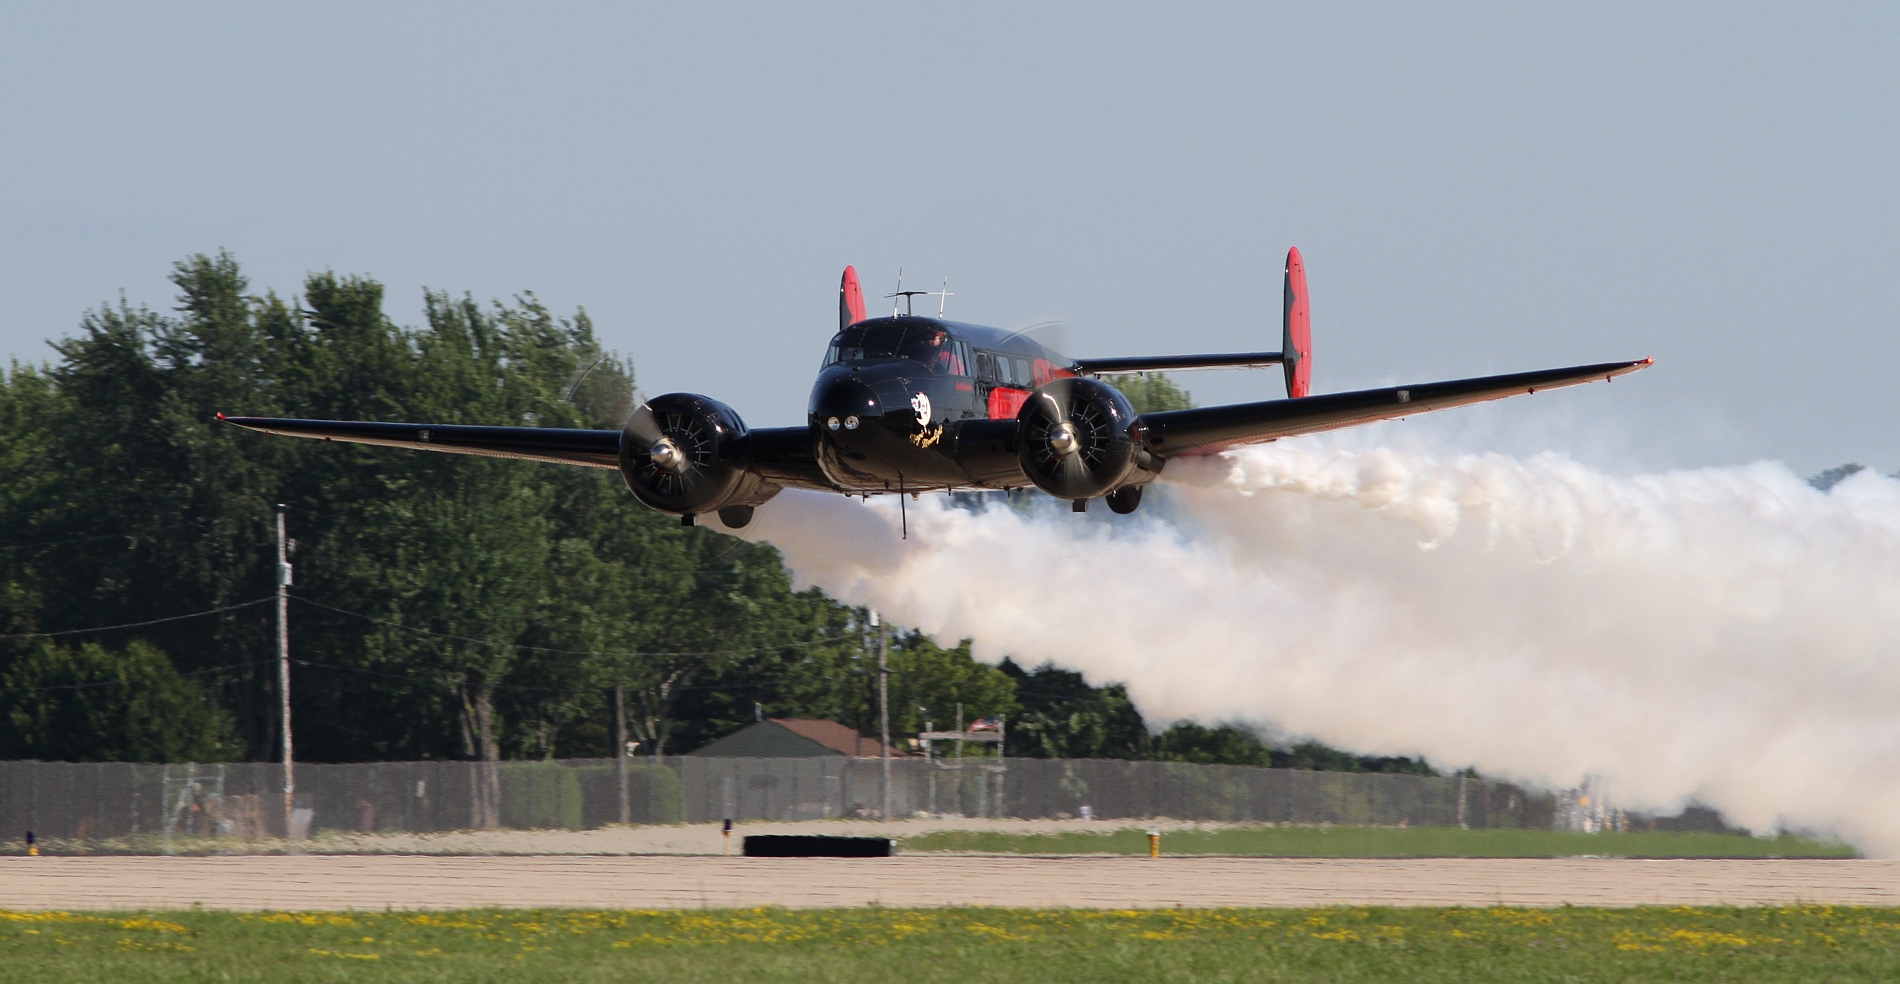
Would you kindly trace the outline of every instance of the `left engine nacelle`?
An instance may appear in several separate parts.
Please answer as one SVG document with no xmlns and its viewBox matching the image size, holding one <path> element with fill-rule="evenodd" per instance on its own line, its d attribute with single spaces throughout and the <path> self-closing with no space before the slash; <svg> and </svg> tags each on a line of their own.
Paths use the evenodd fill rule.
<svg viewBox="0 0 1900 984">
<path fill-rule="evenodd" d="M 661 511 L 686 517 L 716 511 L 727 526 L 742 527 L 750 520 L 752 509 L 780 491 L 779 486 L 760 477 L 751 467 L 746 446 L 746 428 L 740 416 L 727 405 L 697 394 L 673 393 L 654 398 L 636 410 L 623 429 L 619 455 L 619 468 L 628 487 L 642 503 Z"/>
</svg>

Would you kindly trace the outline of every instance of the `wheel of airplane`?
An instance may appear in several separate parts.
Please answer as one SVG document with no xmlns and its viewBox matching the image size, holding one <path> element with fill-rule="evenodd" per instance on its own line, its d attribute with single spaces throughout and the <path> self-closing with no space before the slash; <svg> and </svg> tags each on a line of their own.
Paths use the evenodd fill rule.
<svg viewBox="0 0 1900 984">
<path fill-rule="evenodd" d="M 1131 514 L 1136 511 L 1142 500 L 1144 485 L 1123 486 L 1108 493 L 1104 498 L 1111 511 L 1120 515 Z"/>
</svg>

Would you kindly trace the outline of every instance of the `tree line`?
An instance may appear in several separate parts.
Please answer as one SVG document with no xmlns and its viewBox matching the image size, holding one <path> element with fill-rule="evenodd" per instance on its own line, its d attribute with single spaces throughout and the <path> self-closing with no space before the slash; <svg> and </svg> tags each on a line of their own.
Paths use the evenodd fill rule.
<svg viewBox="0 0 1900 984">
<path fill-rule="evenodd" d="M 865 613 L 815 590 L 795 591 L 776 551 L 645 510 L 609 471 L 264 437 L 215 422 L 219 410 L 255 415 L 564 427 L 616 427 L 636 401 L 634 366 L 600 346 L 584 311 L 557 317 L 531 294 L 493 303 L 427 291 L 421 326 L 401 327 L 384 314 L 384 288 L 370 277 L 311 274 L 294 297 L 253 292 L 237 261 L 222 252 L 175 264 L 176 309 L 164 313 L 123 301 L 87 313 L 46 364 L 13 365 L 0 384 L 0 758 L 88 761 L 274 760 L 279 744 L 274 650 L 275 508 L 286 507 L 292 541 L 293 722 L 300 761 L 587 757 L 613 754 L 618 714 L 641 754 L 679 754 L 763 717 L 820 717 L 876 731 L 876 636 Z M 918 632 L 897 630 L 890 641 L 892 730 L 900 733 L 996 715 L 1010 721 L 1010 755 L 1173 759 L 1324 768 L 1425 771 L 1421 761 L 1358 758 L 1317 745 L 1277 747 L 1242 727 L 1180 724 L 1154 735 L 1119 685 L 1092 686 L 1070 670 L 975 662 L 967 640 L 948 648 Z M 1193 405 L 1167 377 L 1147 376 L 1124 388 L 1142 410 Z"/>
</svg>

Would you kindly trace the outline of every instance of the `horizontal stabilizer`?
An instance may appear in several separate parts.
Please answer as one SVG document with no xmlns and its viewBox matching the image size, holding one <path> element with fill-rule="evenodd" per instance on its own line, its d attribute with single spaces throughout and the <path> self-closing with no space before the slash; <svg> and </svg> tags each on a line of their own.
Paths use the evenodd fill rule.
<svg viewBox="0 0 1900 984">
<path fill-rule="evenodd" d="M 1088 359 L 1077 360 L 1070 368 L 1075 374 L 1088 376 L 1206 369 L 1263 368 L 1279 364 L 1284 361 L 1282 352 L 1245 353 Z"/>
<path fill-rule="evenodd" d="M 621 430 L 602 430 L 313 420 L 286 418 L 229 417 L 219 413 L 218 420 L 263 433 L 331 441 L 617 469 Z"/>
</svg>

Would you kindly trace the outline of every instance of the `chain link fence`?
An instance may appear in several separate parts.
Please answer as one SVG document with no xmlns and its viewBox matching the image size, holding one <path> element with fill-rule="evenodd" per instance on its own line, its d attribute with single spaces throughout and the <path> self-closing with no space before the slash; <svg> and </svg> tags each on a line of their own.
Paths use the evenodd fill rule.
<svg viewBox="0 0 1900 984">
<path fill-rule="evenodd" d="M 1215 821 L 1495 827 L 1551 827 L 1555 797 L 1505 783 L 1476 779 L 1111 760 L 1018 759 L 965 759 L 958 764 L 911 759 L 892 762 L 892 814 L 1024 818 L 1169 819 Z M 678 760 L 687 820 L 754 819 L 789 820 L 876 816 L 882 805 L 881 767 L 876 760 L 689 758 Z"/>
<path fill-rule="evenodd" d="M 654 824 L 715 822 L 722 819 L 787 821 L 879 816 L 885 799 L 881 763 L 875 758 L 689 758 L 583 759 L 549 761 L 299 764 L 288 831 L 295 840 L 320 832 L 429 833 L 479 829 L 592 829 L 615 823 Z M 1549 828 L 1557 818 L 1557 796 L 1490 780 L 1112 760 L 971 759 L 930 761 L 906 758 L 891 762 L 891 814 L 1010 818 L 1180 819 L 1208 821 Z M 0 844 L 17 845 L 29 829 L 51 846 L 150 853 L 203 848 L 206 840 L 238 843 L 285 836 L 283 767 L 267 763 L 183 764 L 23 762 L 0 762 Z"/>
</svg>

